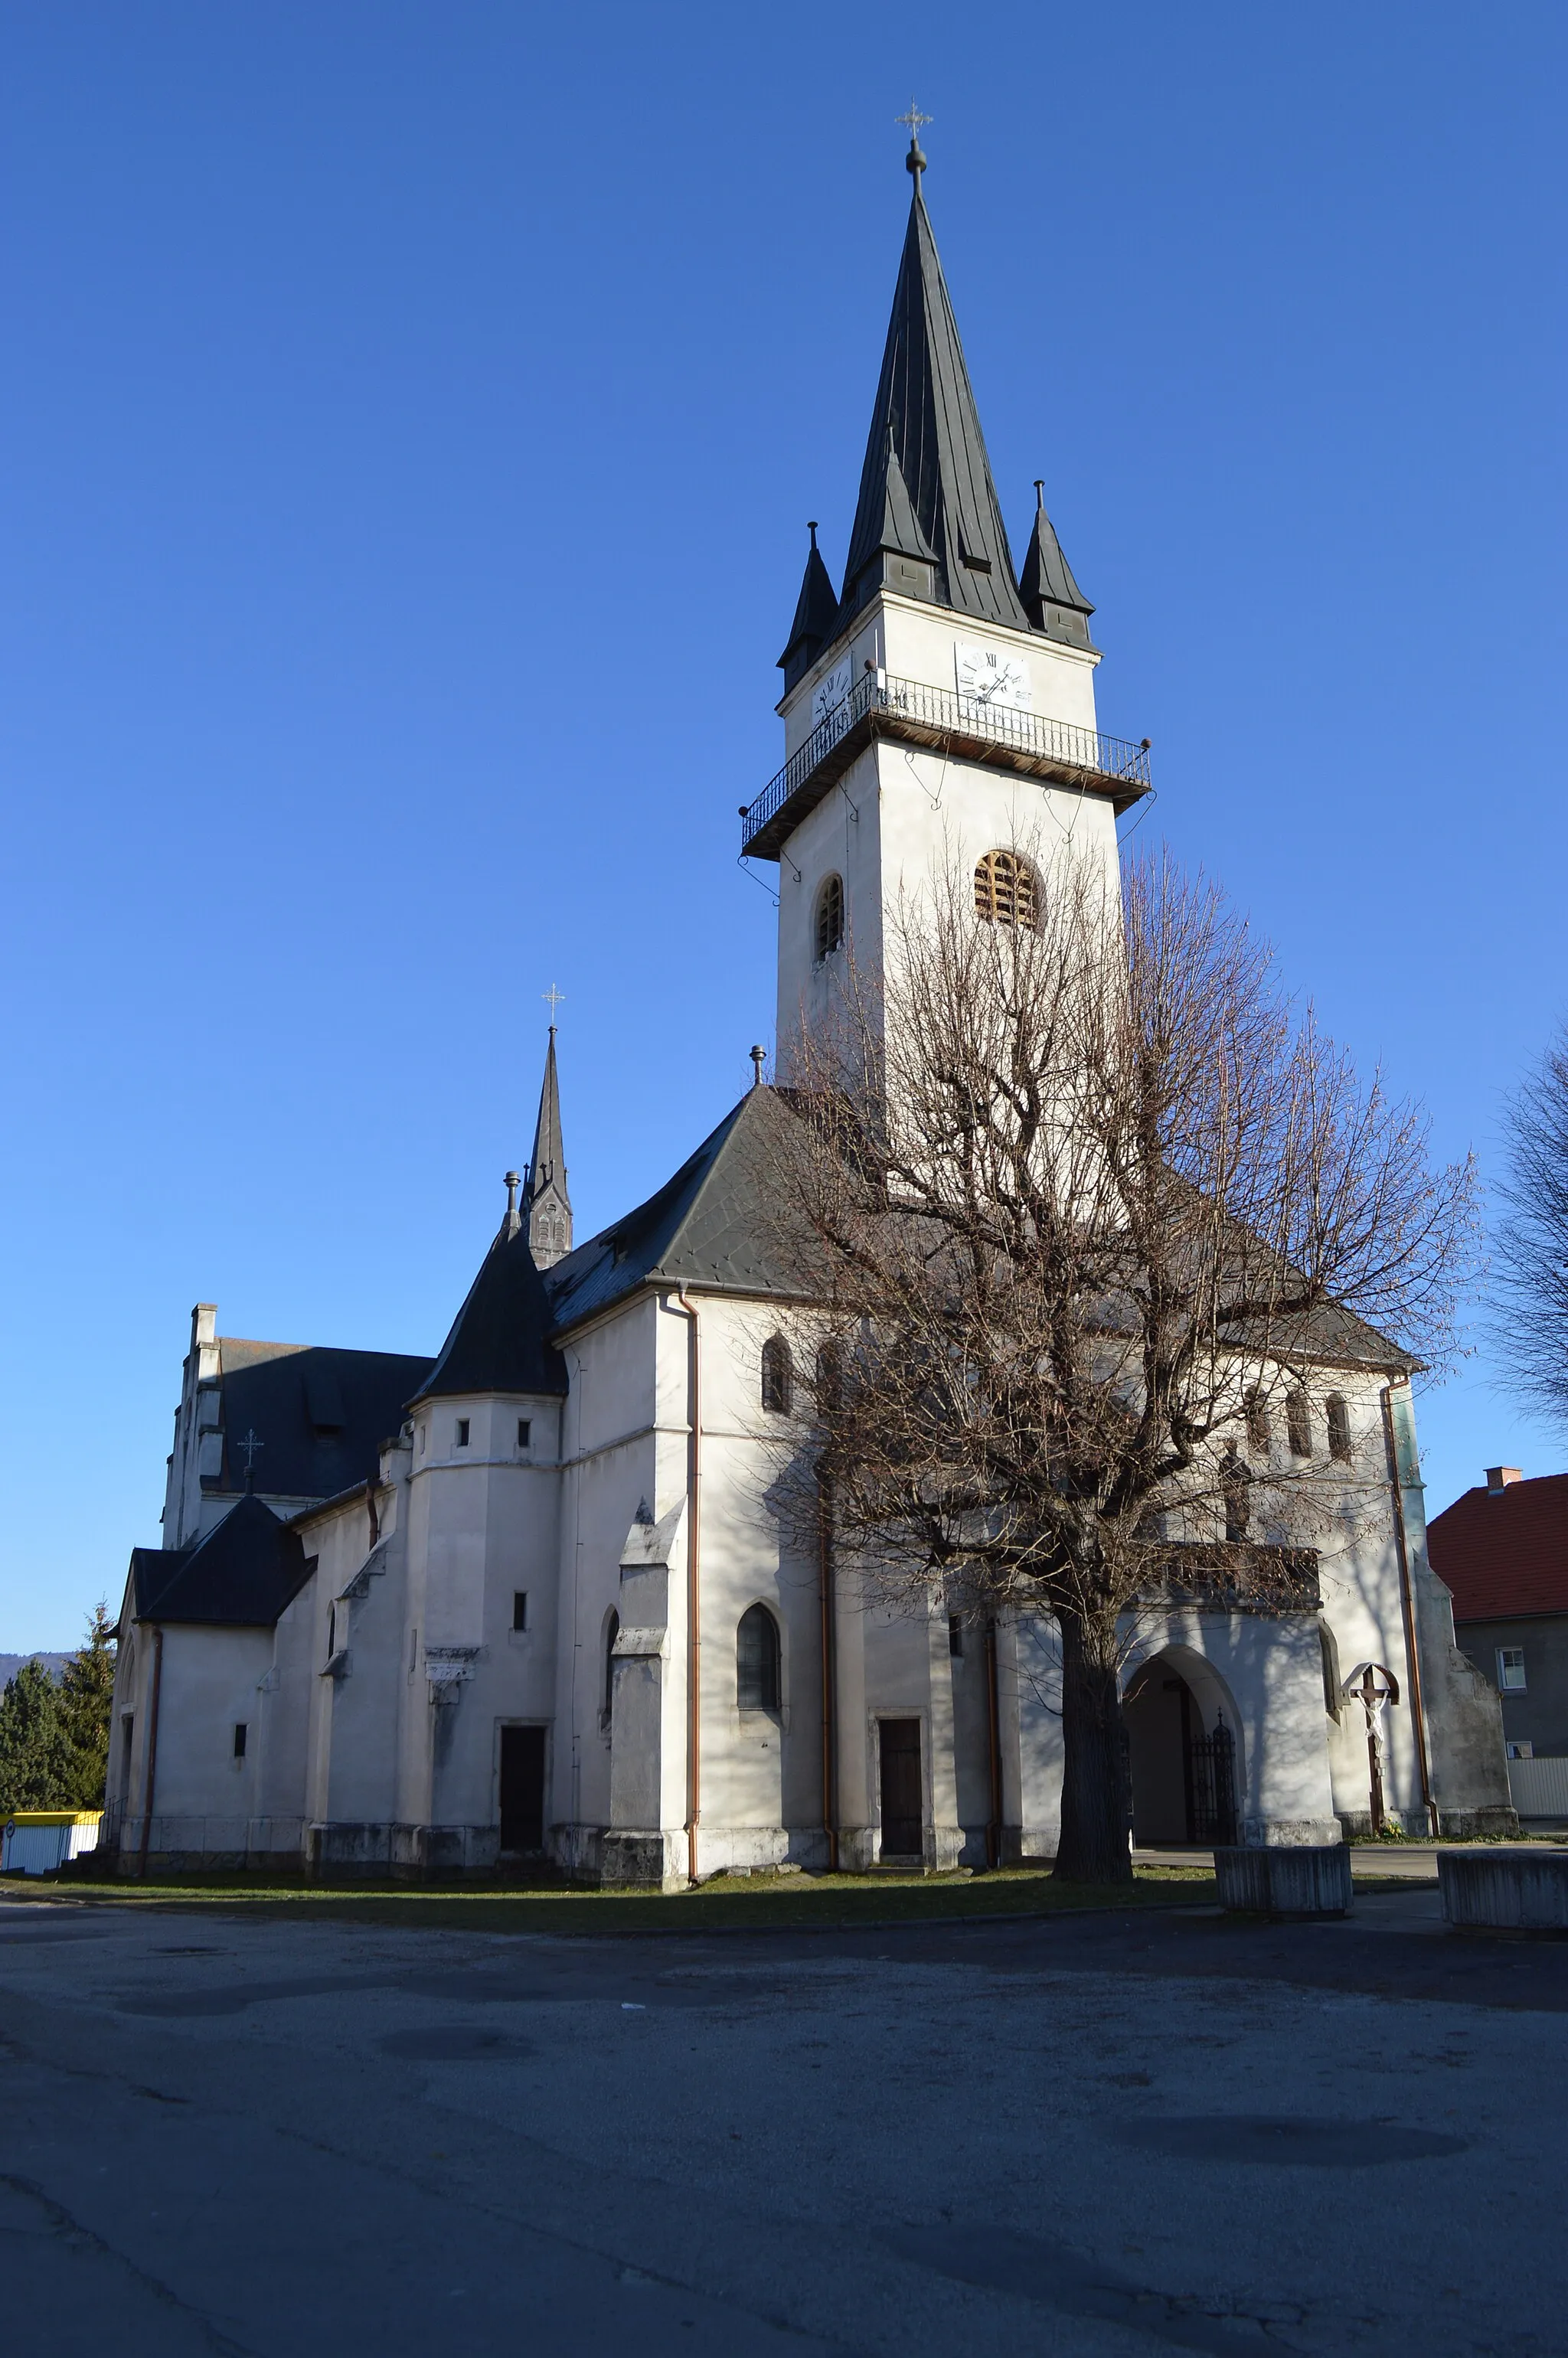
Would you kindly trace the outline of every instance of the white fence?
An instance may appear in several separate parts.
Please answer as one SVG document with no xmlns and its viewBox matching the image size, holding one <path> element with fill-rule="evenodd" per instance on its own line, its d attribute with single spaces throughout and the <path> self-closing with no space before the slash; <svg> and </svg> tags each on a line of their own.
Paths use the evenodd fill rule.
<svg viewBox="0 0 1568 2358">
<path fill-rule="evenodd" d="M 1509 1758 L 1508 1767 L 1513 1805 L 1521 1818 L 1568 1818 L 1568 1757 Z"/>
</svg>

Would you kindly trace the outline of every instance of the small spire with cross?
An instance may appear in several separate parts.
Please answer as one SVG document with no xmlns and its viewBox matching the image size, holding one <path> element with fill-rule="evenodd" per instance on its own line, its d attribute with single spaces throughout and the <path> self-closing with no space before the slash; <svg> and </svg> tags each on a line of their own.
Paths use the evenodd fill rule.
<svg viewBox="0 0 1568 2358">
<path fill-rule="evenodd" d="M 541 996 L 551 1007 L 550 1027 L 553 1032 L 556 1028 L 557 1010 L 559 1004 L 564 1002 L 565 994 L 560 993 L 554 982 Z"/>
<path fill-rule="evenodd" d="M 236 1445 L 237 1450 L 244 1455 L 246 1488 L 248 1493 L 254 1487 L 254 1455 L 265 1445 L 254 1433 L 253 1426 Z"/>
<path fill-rule="evenodd" d="M 935 119 L 920 111 L 916 101 L 912 96 L 909 111 L 895 120 L 910 131 L 910 145 L 905 161 L 907 169 L 914 176 L 918 191 L 920 176 L 926 168 L 927 160 L 919 145 L 918 135 L 920 129 Z"/>
</svg>

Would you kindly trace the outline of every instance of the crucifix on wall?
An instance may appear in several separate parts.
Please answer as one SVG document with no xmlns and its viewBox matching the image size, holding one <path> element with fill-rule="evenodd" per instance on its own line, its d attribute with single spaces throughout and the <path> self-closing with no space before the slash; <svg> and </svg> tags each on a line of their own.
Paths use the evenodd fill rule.
<svg viewBox="0 0 1568 2358">
<path fill-rule="evenodd" d="M 1389 1704 L 1398 1704 L 1400 1695 L 1399 1683 L 1393 1673 L 1381 1664 L 1367 1663 L 1346 1682 L 1343 1690 L 1346 1699 L 1361 1703 L 1366 1719 L 1369 1776 L 1369 1803 L 1370 1829 L 1375 1837 L 1387 1830 L 1385 1768 L 1386 1758 L 1382 1713 Z"/>
</svg>

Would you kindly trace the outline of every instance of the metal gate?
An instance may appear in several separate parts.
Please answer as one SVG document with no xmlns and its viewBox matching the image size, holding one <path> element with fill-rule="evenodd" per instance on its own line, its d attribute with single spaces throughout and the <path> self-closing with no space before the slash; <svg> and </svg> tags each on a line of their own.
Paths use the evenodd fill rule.
<svg viewBox="0 0 1568 2358">
<path fill-rule="evenodd" d="M 1204 1846 L 1235 1844 L 1237 1838 L 1233 1736 L 1220 1716 L 1213 1734 L 1191 1736 L 1187 1741 L 1188 1813 L 1191 1842 Z"/>
</svg>

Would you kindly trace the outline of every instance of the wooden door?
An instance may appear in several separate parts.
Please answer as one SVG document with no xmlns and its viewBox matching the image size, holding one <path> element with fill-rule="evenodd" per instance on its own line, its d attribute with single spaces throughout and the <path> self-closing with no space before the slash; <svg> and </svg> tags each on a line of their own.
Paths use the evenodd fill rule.
<svg viewBox="0 0 1568 2358">
<path fill-rule="evenodd" d="M 501 1731 L 500 1788 L 500 1846 L 503 1853 L 541 1852 L 544 1846 L 546 1729 L 541 1726 L 503 1726 Z"/>
<path fill-rule="evenodd" d="M 882 1856 L 917 1857 L 923 1854 L 923 1790 L 920 1722 L 914 1718 L 880 1721 L 881 1849 Z"/>
</svg>

